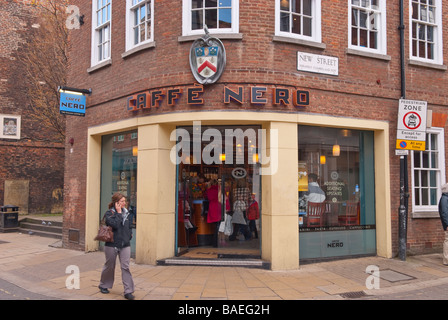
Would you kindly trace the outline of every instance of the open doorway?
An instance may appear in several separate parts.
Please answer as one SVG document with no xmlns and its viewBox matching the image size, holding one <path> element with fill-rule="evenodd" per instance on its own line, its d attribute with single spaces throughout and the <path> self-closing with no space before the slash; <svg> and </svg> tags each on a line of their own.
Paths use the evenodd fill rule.
<svg viewBox="0 0 448 320">
<path fill-rule="evenodd" d="M 260 168 L 258 159 L 257 126 L 198 126 L 177 128 L 183 131 L 184 136 L 179 143 L 183 149 L 177 154 L 182 158 L 177 167 L 177 230 L 176 255 L 192 259 L 251 258 L 261 258 L 261 180 L 259 172 Z M 186 135 L 192 138 L 187 140 Z"/>
</svg>

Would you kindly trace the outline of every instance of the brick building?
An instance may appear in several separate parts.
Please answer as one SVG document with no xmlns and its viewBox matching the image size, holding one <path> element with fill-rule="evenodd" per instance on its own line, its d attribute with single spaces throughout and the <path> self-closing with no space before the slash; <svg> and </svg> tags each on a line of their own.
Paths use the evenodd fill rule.
<svg viewBox="0 0 448 320">
<path fill-rule="evenodd" d="M 20 57 L 38 27 L 37 11 L 35 6 L 31 5 L 31 1 L 8 1 L 0 2 L 0 115 L 1 123 L 0 146 L 0 205 L 16 205 L 20 207 L 20 213 L 39 213 L 62 212 L 63 186 L 64 145 L 49 139 L 49 130 L 35 119 L 29 111 L 27 93 L 28 85 L 25 67 Z"/>
<path fill-rule="evenodd" d="M 448 5 L 440 1 L 403 1 L 404 61 L 400 55 L 400 2 L 372 1 L 268 0 L 174 1 L 128 0 L 124 2 L 76 0 L 75 4 L 84 16 L 85 23 L 73 32 L 69 86 L 90 89 L 85 118 L 73 117 L 67 120 L 67 139 L 74 138 L 73 152 L 66 151 L 64 244 L 68 247 L 89 250 L 96 250 L 99 244 L 92 239 L 113 192 L 122 191 L 136 210 L 136 227 L 132 245 L 137 262 L 153 264 L 168 258 L 212 257 L 225 264 L 225 257 L 254 258 L 269 262 L 272 269 L 295 269 L 300 261 L 374 254 L 390 258 L 398 253 L 398 209 L 400 202 L 400 157 L 395 156 L 399 98 L 428 102 L 426 150 L 409 151 L 408 161 L 410 192 L 407 243 L 409 252 L 440 250 L 443 233 L 437 211 L 440 187 L 446 180 L 445 144 L 446 94 L 444 89 L 447 81 L 445 39 Z M 215 243 L 214 232 L 221 224 L 205 219 L 204 208 L 211 205 L 204 189 L 214 179 L 227 191 L 231 211 L 236 212 L 234 191 L 243 179 L 254 199 L 246 200 L 246 207 L 256 200 L 262 213 L 255 223 L 259 238 L 229 240 L 235 235 L 225 228 L 227 215 L 221 205 L 222 225 Z M 213 39 L 208 43 L 204 23 Z M 320 188 L 319 197 L 309 193 Z M 403 60 L 405 78 L 401 77 Z"/>
</svg>

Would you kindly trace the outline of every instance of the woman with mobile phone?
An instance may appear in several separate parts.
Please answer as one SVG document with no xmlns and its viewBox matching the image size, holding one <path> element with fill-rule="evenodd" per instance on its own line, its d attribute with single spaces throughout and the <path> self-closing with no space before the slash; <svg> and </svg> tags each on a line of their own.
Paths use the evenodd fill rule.
<svg viewBox="0 0 448 320">
<path fill-rule="evenodd" d="M 106 225 L 111 226 L 114 236 L 114 242 L 106 242 L 104 249 L 106 260 L 102 270 L 99 288 L 102 294 L 110 293 L 108 289 L 112 288 L 114 282 L 116 258 L 119 257 L 122 276 L 122 280 L 124 288 L 124 297 L 129 300 L 134 300 L 134 282 L 129 268 L 131 253 L 130 243 L 132 236 L 132 223 L 129 211 L 125 208 L 126 202 L 126 197 L 120 193 L 116 193 L 112 196 L 112 200 L 109 205 L 109 209 L 105 214 Z"/>
</svg>

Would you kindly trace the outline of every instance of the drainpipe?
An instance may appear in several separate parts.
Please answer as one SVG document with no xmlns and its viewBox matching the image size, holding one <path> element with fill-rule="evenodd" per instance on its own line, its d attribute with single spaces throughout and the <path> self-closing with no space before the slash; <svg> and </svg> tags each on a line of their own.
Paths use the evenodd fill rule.
<svg viewBox="0 0 448 320">
<path fill-rule="evenodd" d="M 404 22 L 404 5 L 403 0 L 400 0 L 400 24 L 398 28 L 400 31 L 400 51 L 401 73 L 401 98 L 404 99 L 406 98 L 406 91 L 405 66 L 405 57 L 404 36 L 404 31 L 405 27 Z"/>
<path fill-rule="evenodd" d="M 407 161 L 408 163 L 407 155 L 400 156 L 400 195 L 399 218 L 399 256 L 400 260 L 405 261 L 406 259 L 407 231 L 408 205 L 409 192 L 408 191 L 408 176 Z M 404 5 L 403 0 L 400 0 L 400 24 L 398 28 L 400 31 L 400 46 L 401 80 L 401 99 L 406 99 L 405 58 L 404 33 L 405 26 L 404 23 Z"/>
</svg>

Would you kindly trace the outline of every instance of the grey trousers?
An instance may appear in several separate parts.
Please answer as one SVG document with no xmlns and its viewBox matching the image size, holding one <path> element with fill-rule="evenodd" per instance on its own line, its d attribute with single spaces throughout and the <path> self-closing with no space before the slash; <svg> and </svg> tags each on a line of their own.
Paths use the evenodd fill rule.
<svg viewBox="0 0 448 320">
<path fill-rule="evenodd" d="M 106 259 L 101 275 L 100 284 L 99 286 L 103 288 L 112 288 L 114 282 L 115 274 L 115 269 L 117 254 L 119 258 L 124 289 L 124 294 L 130 293 L 134 293 L 134 284 L 132 276 L 130 272 L 129 266 L 131 253 L 131 247 L 117 248 L 105 246 L 104 249 Z"/>
<path fill-rule="evenodd" d="M 443 243 L 443 263 L 444 265 L 448 265 L 448 231 L 444 231 L 445 235 L 445 239 Z"/>
</svg>

